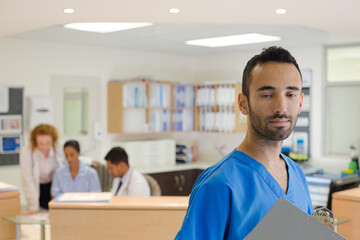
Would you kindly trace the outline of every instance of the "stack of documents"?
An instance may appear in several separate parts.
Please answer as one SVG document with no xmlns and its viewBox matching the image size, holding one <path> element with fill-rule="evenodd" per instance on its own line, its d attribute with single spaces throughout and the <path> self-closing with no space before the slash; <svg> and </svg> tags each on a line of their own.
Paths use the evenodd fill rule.
<svg viewBox="0 0 360 240">
<path fill-rule="evenodd" d="M 16 186 L 12 185 L 2 182 L 0 182 L 0 193 L 3 192 L 7 192 L 18 191 L 18 188 Z"/>
<path fill-rule="evenodd" d="M 109 192 L 99 192 L 101 193 L 95 192 L 73 192 L 71 193 L 64 193 L 57 196 L 54 200 L 54 202 L 108 202 L 112 199 L 113 195 L 113 193 Z"/>
</svg>

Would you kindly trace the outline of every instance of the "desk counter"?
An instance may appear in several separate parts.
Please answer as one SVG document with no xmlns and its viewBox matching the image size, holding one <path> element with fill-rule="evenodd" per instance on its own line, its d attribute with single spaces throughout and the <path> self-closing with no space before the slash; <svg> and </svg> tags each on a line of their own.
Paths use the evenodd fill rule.
<svg viewBox="0 0 360 240">
<path fill-rule="evenodd" d="M 360 186 L 359 188 L 355 188 L 347 190 L 337 192 L 332 195 L 332 210 L 336 218 L 349 219 L 350 221 L 346 223 L 338 225 L 338 233 L 344 237 L 349 240 L 356 240 L 360 239 L 360 227 L 359 229 L 360 221 Z"/>
<path fill-rule="evenodd" d="M 173 239 L 180 228 L 187 209 L 189 197 L 114 197 L 109 203 L 61 203 L 50 202 L 50 209 L 51 235 L 52 240 L 63 239 L 61 240 L 72 239 L 118 239 L 137 240 L 150 239 L 163 240 Z"/>
<path fill-rule="evenodd" d="M 9 192 L 0 192 L 0 238 L 1 240 L 6 239 L 14 239 L 15 237 L 15 226 L 13 223 L 7 222 L 1 219 L 2 217 L 7 216 L 12 216 L 19 215 L 20 213 L 20 199 L 19 197 L 20 195 L 18 191 L 13 191 Z"/>
</svg>

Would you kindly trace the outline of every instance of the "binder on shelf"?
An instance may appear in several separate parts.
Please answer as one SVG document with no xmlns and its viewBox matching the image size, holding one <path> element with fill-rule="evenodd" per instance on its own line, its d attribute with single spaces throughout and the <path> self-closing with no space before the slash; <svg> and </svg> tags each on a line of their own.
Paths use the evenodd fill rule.
<svg viewBox="0 0 360 240">
<path fill-rule="evenodd" d="M 171 101 L 171 88 L 170 84 L 150 84 L 149 99 L 149 103 L 150 107 L 170 107 Z"/>
<path fill-rule="evenodd" d="M 294 205 L 283 198 L 280 198 L 251 232 L 246 236 L 245 240 L 259 240 L 263 239 L 270 240 L 307 240 L 311 239 L 322 240 L 346 240 L 344 238 L 316 219 L 301 210 Z"/>
<path fill-rule="evenodd" d="M 147 104 L 146 99 L 146 84 L 142 83 L 127 83 L 123 84 L 123 107 L 146 107 Z"/>
<path fill-rule="evenodd" d="M 174 107 L 188 107 L 186 108 L 194 107 L 194 104 L 195 90 L 194 86 L 186 86 L 180 85 L 176 85 L 175 84 L 173 93 L 174 99 Z"/>
</svg>

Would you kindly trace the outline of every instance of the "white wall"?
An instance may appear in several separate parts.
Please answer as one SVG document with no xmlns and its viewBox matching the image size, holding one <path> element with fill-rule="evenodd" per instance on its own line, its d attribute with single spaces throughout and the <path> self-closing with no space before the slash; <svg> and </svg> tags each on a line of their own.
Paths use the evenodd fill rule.
<svg viewBox="0 0 360 240">
<path fill-rule="evenodd" d="M 84 76 L 99 78 L 101 82 L 99 103 L 98 108 L 103 129 L 107 129 L 107 92 L 107 81 L 111 79 L 122 79 L 140 76 L 147 76 L 157 80 L 182 81 L 197 83 L 214 80 L 241 80 L 243 68 L 249 59 L 259 52 L 246 52 L 206 55 L 199 57 L 183 56 L 95 47 L 13 39 L 0 39 L 0 85 L 25 87 L 25 96 L 41 95 L 51 96 L 50 78 L 55 75 Z M 323 165 L 327 159 L 322 158 L 322 108 L 323 98 L 322 94 L 323 66 L 323 49 L 320 45 L 306 48 L 289 49 L 296 58 L 301 68 L 309 68 L 313 70 L 311 130 L 312 154 L 316 164 Z M 112 139 L 119 141 L 144 139 L 173 138 L 182 143 L 198 144 L 199 148 L 200 160 L 214 162 L 220 159 L 221 155 L 216 148 L 221 145 L 225 145 L 225 152 L 230 151 L 242 141 L 244 134 L 189 133 L 191 134 L 170 134 L 127 136 L 123 136 L 111 134 L 105 134 L 99 149 L 92 157 L 102 159 L 108 149 L 109 144 Z M 20 186 L 20 171 L 18 166 L 0 167 L 0 181 L 5 181 Z M 334 172 L 348 164 L 343 161 L 331 160 L 330 164 L 326 163 Z"/>
<path fill-rule="evenodd" d="M 15 87 L 24 87 L 25 98 L 29 96 L 39 95 L 51 97 L 51 80 L 52 76 L 85 76 L 97 78 L 101 81 L 99 105 L 97 106 L 103 128 L 107 130 L 107 80 L 116 78 L 121 79 L 139 76 L 149 76 L 155 79 L 161 80 L 178 81 L 194 81 L 195 71 L 197 71 L 195 64 L 196 60 L 190 57 L 144 52 L 140 52 L 88 46 L 84 46 L 14 39 L 0 39 L 0 84 Z M 0 181 L 4 181 L 21 187 L 19 166 L 0 166 Z M 94 158 L 102 158 L 108 149 L 107 144 L 112 136 L 105 135 L 100 147 L 96 153 L 92 153 Z M 56 111 L 62 111 L 62 109 L 53 109 Z M 27 141 L 28 136 L 24 135 Z"/>
</svg>

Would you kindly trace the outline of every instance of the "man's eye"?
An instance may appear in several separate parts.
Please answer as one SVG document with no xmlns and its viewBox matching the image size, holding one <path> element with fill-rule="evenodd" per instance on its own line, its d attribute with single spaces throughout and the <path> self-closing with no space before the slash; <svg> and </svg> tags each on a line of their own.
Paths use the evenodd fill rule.
<svg viewBox="0 0 360 240">
<path fill-rule="evenodd" d="M 272 97 L 272 95 L 266 94 L 265 95 L 261 95 L 263 96 L 261 97 L 268 98 Z"/>
</svg>

